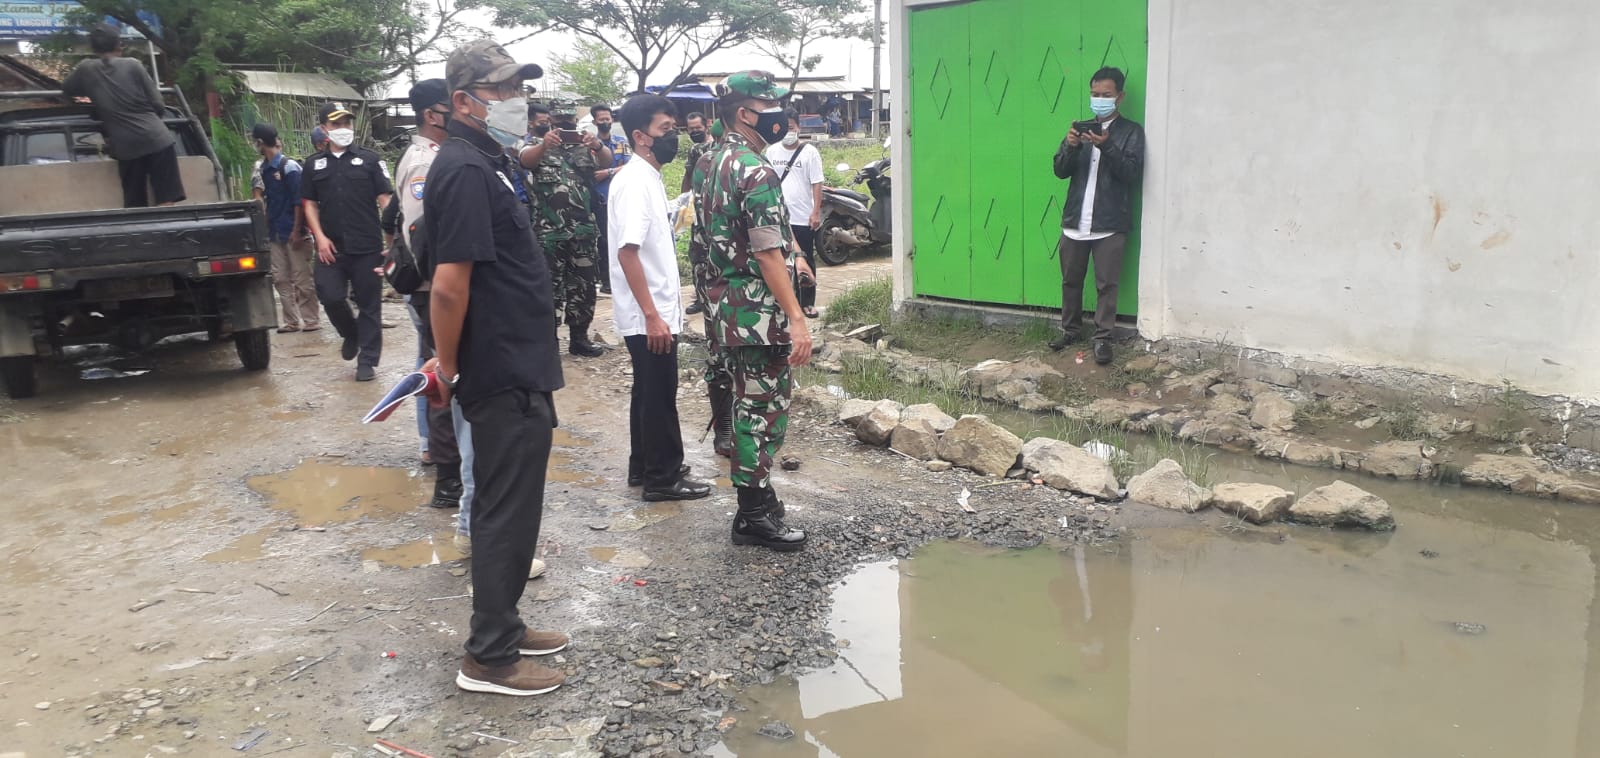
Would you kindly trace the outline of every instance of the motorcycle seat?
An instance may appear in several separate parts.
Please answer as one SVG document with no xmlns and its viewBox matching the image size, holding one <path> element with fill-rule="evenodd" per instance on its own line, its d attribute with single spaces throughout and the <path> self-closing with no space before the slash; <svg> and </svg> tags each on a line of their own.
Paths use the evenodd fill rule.
<svg viewBox="0 0 1600 758">
<path fill-rule="evenodd" d="M 824 194 L 835 194 L 844 197 L 850 198 L 864 204 L 870 201 L 869 196 L 863 193 L 842 188 L 824 187 Z"/>
</svg>

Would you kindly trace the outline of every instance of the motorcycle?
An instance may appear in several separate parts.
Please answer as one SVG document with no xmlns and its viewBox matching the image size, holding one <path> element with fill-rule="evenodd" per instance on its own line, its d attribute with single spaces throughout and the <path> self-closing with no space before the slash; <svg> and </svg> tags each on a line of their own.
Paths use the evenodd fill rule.
<svg viewBox="0 0 1600 758">
<path fill-rule="evenodd" d="M 844 188 L 824 187 L 822 201 L 822 224 L 816 239 L 816 253 L 823 263 L 834 267 L 845 263 L 853 251 L 888 245 L 892 240 L 891 221 L 891 178 L 887 173 L 891 166 L 889 157 L 869 163 L 857 171 L 851 181 L 853 185 L 866 184 L 870 195 Z M 838 171 L 850 171 L 848 164 L 839 164 Z"/>
</svg>

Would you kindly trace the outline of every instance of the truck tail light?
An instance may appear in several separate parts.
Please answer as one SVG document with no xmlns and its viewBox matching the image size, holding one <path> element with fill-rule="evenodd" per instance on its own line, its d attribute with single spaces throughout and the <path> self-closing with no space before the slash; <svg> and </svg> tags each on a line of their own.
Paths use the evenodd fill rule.
<svg viewBox="0 0 1600 758">
<path fill-rule="evenodd" d="M 202 276 L 251 272 L 257 270 L 258 261 L 253 255 L 243 257 L 217 258 L 197 262 L 197 273 Z"/>
<path fill-rule="evenodd" d="M 37 273 L 33 274 L 0 275 L 0 291 L 9 292 L 19 292 L 45 290 L 53 289 L 54 284 L 52 275 L 48 273 Z"/>
</svg>

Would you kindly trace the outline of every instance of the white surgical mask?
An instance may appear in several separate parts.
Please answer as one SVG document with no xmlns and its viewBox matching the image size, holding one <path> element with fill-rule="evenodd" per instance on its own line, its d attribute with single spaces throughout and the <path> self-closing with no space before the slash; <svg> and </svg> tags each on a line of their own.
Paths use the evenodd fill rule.
<svg viewBox="0 0 1600 758">
<path fill-rule="evenodd" d="M 497 101 L 485 101 L 475 97 L 472 98 L 485 105 L 487 111 L 486 118 L 482 120 L 490 136 L 503 146 L 509 147 L 517 143 L 522 137 L 527 125 L 527 103 L 524 97 L 519 96 Z"/>
<path fill-rule="evenodd" d="M 800 137 L 796 132 L 791 131 L 784 136 L 782 143 L 787 148 L 793 148 L 800 142 Z"/>
<path fill-rule="evenodd" d="M 1115 98 L 1101 97 L 1090 97 L 1090 108 L 1096 117 L 1103 118 L 1112 114 L 1117 109 L 1117 103 Z"/>
<path fill-rule="evenodd" d="M 338 148 L 345 148 L 353 144 L 355 137 L 354 130 L 349 128 L 343 128 L 339 129 L 334 129 L 327 132 L 329 140 Z"/>
</svg>

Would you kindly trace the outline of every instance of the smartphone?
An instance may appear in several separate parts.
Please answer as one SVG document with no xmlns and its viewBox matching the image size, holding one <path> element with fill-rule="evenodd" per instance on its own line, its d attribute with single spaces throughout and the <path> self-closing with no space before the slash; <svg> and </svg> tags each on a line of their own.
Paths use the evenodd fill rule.
<svg viewBox="0 0 1600 758">
<path fill-rule="evenodd" d="M 581 144 L 583 141 L 583 133 L 577 130 L 563 130 L 557 130 L 561 142 L 565 144 Z"/>
<path fill-rule="evenodd" d="M 1098 135 L 1103 129 L 1102 125 L 1097 121 L 1087 121 L 1085 122 L 1074 122 L 1072 129 L 1082 134 L 1094 134 Z"/>
</svg>

